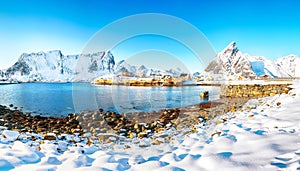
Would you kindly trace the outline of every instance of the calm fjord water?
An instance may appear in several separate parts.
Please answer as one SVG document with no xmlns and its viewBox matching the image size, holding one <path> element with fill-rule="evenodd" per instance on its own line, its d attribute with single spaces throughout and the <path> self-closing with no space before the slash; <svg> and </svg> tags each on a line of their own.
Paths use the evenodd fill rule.
<svg viewBox="0 0 300 171">
<path fill-rule="evenodd" d="M 18 84 L 0 85 L 0 105 L 6 105 L 13 104 L 18 107 L 23 107 L 23 111 L 27 112 L 28 111 L 43 115 L 49 115 L 57 117 L 64 116 L 71 113 L 89 110 L 97 110 L 98 108 L 102 108 L 106 111 L 114 111 L 120 113 L 125 113 L 157 110 L 161 109 L 183 107 L 205 102 L 199 98 L 199 92 L 206 90 L 210 91 L 210 100 L 218 98 L 219 90 L 215 87 L 188 86 L 186 87 L 137 87 L 115 86 L 95 86 L 88 83 L 24 83 L 22 84 Z"/>
</svg>

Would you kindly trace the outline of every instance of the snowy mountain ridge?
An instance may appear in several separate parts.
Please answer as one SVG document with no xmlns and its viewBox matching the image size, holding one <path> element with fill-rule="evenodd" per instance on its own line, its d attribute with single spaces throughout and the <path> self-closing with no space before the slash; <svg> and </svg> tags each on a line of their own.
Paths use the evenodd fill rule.
<svg viewBox="0 0 300 171">
<path fill-rule="evenodd" d="M 167 75 L 178 76 L 182 73 L 180 69 L 161 70 L 157 69 L 148 68 L 143 65 L 139 66 L 132 66 L 124 60 L 120 61 L 116 65 L 113 54 L 109 51 L 105 52 L 105 51 L 89 54 L 73 55 L 63 55 L 60 50 L 53 50 L 53 51 L 33 53 L 27 54 L 28 53 L 23 53 L 15 64 L 3 72 L 0 69 L 0 80 L 6 80 L 12 82 L 75 82 L 90 82 L 99 77 L 103 77 L 115 75 L 138 77 L 148 77 L 152 75 Z"/>
<path fill-rule="evenodd" d="M 252 55 L 242 53 L 237 47 L 235 42 L 232 42 L 211 61 L 205 69 L 200 75 L 203 77 L 210 77 L 216 80 L 226 80 L 230 79 L 235 80 L 241 76 L 247 79 L 253 79 L 258 78 L 263 76 L 267 76 L 272 78 L 283 77 L 299 77 L 300 73 L 299 69 L 300 58 L 294 55 L 290 55 L 285 57 L 280 58 L 275 61 L 269 60 L 262 56 L 250 56 Z"/>
<path fill-rule="evenodd" d="M 183 72 L 180 68 L 172 69 L 165 70 L 152 68 L 148 68 L 144 65 L 136 66 L 134 66 L 128 63 L 124 60 L 122 60 L 116 65 L 115 70 L 115 74 L 118 75 L 126 76 L 139 77 L 149 77 L 155 75 L 170 75 L 176 77 L 180 76 Z"/>
<path fill-rule="evenodd" d="M 109 51 L 104 51 L 90 54 L 70 55 L 63 55 L 60 50 L 53 50 L 53 51 L 33 53 L 29 54 L 25 53 L 21 55 L 17 62 L 12 66 L 6 70 L 0 70 L 0 80 L 27 82 L 35 81 L 48 82 L 89 82 L 101 76 L 114 75 L 141 77 L 148 77 L 156 75 L 169 75 L 177 77 L 184 73 L 179 68 L 166 70 L 155 69 L 153 68 L 148 68 L 144 65 L 136 66 L 131 65 L 124 60 L 117 63 L 115 63 L 113 54 Z M 211 61 L 202 73 L 194 73 L 193 76 L 202 77 L 210 77 L 215 80 L 226 80 L 230 79 L 234 80 L 241 76 L 246 79 L 253 79 L 265 76 L 273 78 L 280 77 L 300 77 L 300 58 L 295 55 L 291 55 L 280 58 L 274 61 L 269 60 L 261 56 L 250 56 L 252 55 L 242 53 L 237 47 L 235 42 L 232 42 Z"/>
<path fill-rule="evenodd" d="M 54 50 L 54 51 L 34 53 L 29 54 L 25 53 L 21 55 L 17 62 L 11 67 L 6 70 L 4 74 L 4 78 L 11 80 L 17 80 L 23 82 L 33 81 L 56 82 L 66 82 L 88 81 L 94 79 L 100 75 L 112 73 L 115 65 L 114 58 L 110 51 L 104 52 L 100 52 L 89 54 L 73 55 L 69 55 L 65 56 L 58 50 Z"/>
</svg>

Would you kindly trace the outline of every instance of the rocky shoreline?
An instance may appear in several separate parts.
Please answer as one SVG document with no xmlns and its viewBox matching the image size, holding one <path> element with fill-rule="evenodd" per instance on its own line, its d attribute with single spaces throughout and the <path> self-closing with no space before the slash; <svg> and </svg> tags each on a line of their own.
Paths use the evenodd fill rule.
<svg viewBox="0 0 300 171">
<path fill-rule="evenodd" d="M 147 137 L 151 137 L 158 133 L 162 133 L 170 129 L 179 130 L 185 130 L 184 134 L 195 132 L 198 131 L 193 127 L 200 122 L 210 122 L 214 118 L 230 111 L 241 109 L 244 103 L 250 99 L 248 98 L 223 98 L 218 100 L 183 108 L 170 109 L 144 113 L 118 114 L 114 112 L 106 112 L 101 109 L 97 111 L 89 111 L 84 113 L 70 114 L 66 117 L 62 118 L 47 117 L 36 115 L 38 116 L 32 116 L 30 112 L 24 113 L 15 107 L 11 105 L 8 107 L 0 105 L 0 126 L 6 129 L 16 131 L 22 133 L 35 133 L 43 135 L 42 139 L 47 140 L 55 140 L 59 138 L 64 138 L 60 135 L 70 134 L 68 135 L 75 135 L 79 137 L 85 137 L 89 135 L 97 140 L 105 143 L 110 142 L 111 135 L 119 136 L 127 138 L 136 138 L 141 139 Z"/>
</svg>

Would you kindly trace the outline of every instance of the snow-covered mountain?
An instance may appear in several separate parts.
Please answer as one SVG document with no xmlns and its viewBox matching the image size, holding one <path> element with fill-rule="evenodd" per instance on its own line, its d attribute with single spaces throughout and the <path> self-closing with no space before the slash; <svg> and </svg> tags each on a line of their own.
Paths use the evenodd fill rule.
<svg viewBox="0 0 300 171">
<path fill-rule="evenodd" d="M 5 74 L 7 78 L 14 79 L 24 82 L 31 81 L 45 81 L 49 82 L 68 81 L 90 81 L 99 76 L 104 74 L 113 73 L 113 69 L 115 64 L 113 55 L 109 52 L 100 52 L 91 54 L 73 55 L 69 55 L 65 56 L 58 50 L 53 51 L 27 54 L 26 53 L 22 54 L 17 62 L 11 67 L 6 70 Z"/>
<path fill-rule="evenodd" d="M 287 73 L 286 72 L 282 72 L 279 68 L 273 61 L 269 60 L 264 57 L 260 56 L 251 56 L 247 55 L 247 57 L 251 64 L 253 70 L 256 74 L 257 78 L 258 77 L 262 76 L 267 75 L 274 78 L 275 77 L 288 77 Z"/>
<path fill-rule="evenodd" d="M 105 52 L 105 51 L 89 54 L 73 55 L 64 55 L 59 50 L 27 54 L 26 53 L 22 54 L 16 63 L 11 67 L 6 70 L 0 71 L 0 80 L 17 81 L 25 82 L 29 81 L 62 82 L 89 82 L 101 76 L 116 75 L 139 77 L 148 77 L 156 75 L 169 75 L 177 77 L 184 73 L 180 68 L 165 70 L 151 68 L 147 68 L 145 65 L 137 66 L 131 65 L 124 60 L 120 61 L 115 65 L 114 57 L 110 51 Z M 216 58 L 212 60 L 201 74 L 198 73 L 193 75 L 193 77 L 210 77 L 216 80 L 221 80 L 236 79 L 240 76 L 246 79 L 251 79 L 267 75 L 270 77 L 300 77 L 300 58 L 294 55 L 290 55 L 285 57 L 280 58 L 273 62 L 261 56 L 252 56 L 248 54 L 243 54 L 237 47 L 235 42 L 231 42 L 224 50 L 217 54 Z"/>
<path fill-rule="evenodd" d="M 89 81 L 93 80 L 98 77 L 103 75 L 107 75 L 114 74 L 114 68 L 115 64 L 114 57 L 110 51 L 106 51 L 108 52 L 99 52 L 91 54 L 80 55 L 77 62 L 73 73 L 74 77 L 73 77 L 72 81 Z"/>
<path fill-rule="evenodd" d="M 115 65 L 114 57 L 110 51 L 104 52 L 99 52 L 90 54 L 72 55 L 63 55 L 58 49 L 53 51 L 27 54 L 27 53 L 22 54 L 16 63 L 5 71 L 0 71 L 0 79 L 10 81 L 10 80 L 24 82 L 40 81 L 45 82 L 89 82 L 97 78 L 102 76 L 117 75 L 139 77 L 148 77 L 152 75 L 167 75 L 178 76 L 182 73 L 180 69 L 161 70 L 155 69 L 149 69 L 143 65 L 139 66 L 140 67 L 130 65 L 124 60 L 120 61 Z"/>
<path fill-rule="evenodd" d="M 148 68 L 145 66 L 144 65 L 136 66 L 131 65 L 124 60 L 122 60 L 116 65 L 115 70 L 115 74 L 118 75 L 136 77 L 149 77 L 155 75 L 162 75 L 160 76 L 166 75 L 170 75 L 174 77 L 179 77 L 183 72 L 180 68 L 172 69 L 165 70 L 152 68 Z"/>
<path fill-rule="evenodd" d="M 300 73 L 294 69 L 297 68 L 296 64 L 300 59 L 295 56 L 290 56 L 278 59 L 274 62 L 269 60 L 264 57 L 260 56 L 252 56 L 248 54 L 243 54 L 237 47 L 235 42 L 231 42 L 222 52 L 218 53 L 216 58 L 212 60 L 201 75 L 201 76 L 206 77 L 211 77 L 216 80 L 226 80 L 231 79 L 235 80 L 240 76 L 247 79 L 252 79 L 263 76 L 267 75 L 270 77 L 292 77 L 296 75 L 295 72 Z"/>
<path fill-rule="evenodd" d="M 248 78 L 254 78 L 256 75 L 252 69 L 250 61 L 248 60 L 246 55 L 242 54 L 237 47 L 235 42 L 231 42 L 225 49 L 219 53 L 218 53 L 216 58 L 212 60 L 201 75 L 205 77 L 211 77 L 217 80 L 223 80 L 231 77 L 236 78 L 234 77 L 242 76 Z"/>
<path fill-rule="evenodd" d="M 150 70 L 143 65 L 142 65 L 138 67 L 136 71 L 136 75 L 140 77 L 144 77 L 148 75 L 148 71 Z"/>
<path fill-rule="evenodd" d="M 275 63 L 281 72 L 286 74 L 287 76 L 292 77 L 300 77 L 300 58 L 295 55 L 290 55 L 285 57 L 279 58 L 275 61 Z"/>
<path fill-rule="evenodd" d="M 115 74 L 117 75 L 128 76 L 135 76 L 136 74 L 136 66 L 132 66 L 125 61 L 126 60 L 121 60 L 116 66 L 115 70 Z"/>
<path fill-rule="evenodd" d="M 175 77 L 178 77 L 182 74 L 186 74 L 188 73 L 184 73 L 180 68 L 175 68 L 177 69 L 170 69 L 165 71 L 166 73 L 166 75 L 171 75 Z"/>
</svg>

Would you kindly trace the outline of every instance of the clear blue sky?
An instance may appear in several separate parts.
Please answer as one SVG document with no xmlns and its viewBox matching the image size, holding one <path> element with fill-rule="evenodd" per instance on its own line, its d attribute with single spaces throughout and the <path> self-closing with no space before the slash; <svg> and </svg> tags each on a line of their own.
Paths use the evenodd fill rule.
<svg viewBox="0 0 300 171">
<path fill-rule="evenodd" d="M 261 55 L 273 60 L 275 58 L 291 54 L 300 55 L 300 15 L 299 11 L 300 1 L 282 0 L 265 1 L 253 0 L 249 1 L 235 0 L 220 1 L 212 0 L 131 0 L 96 0 L 92 1 L 86 0 L 43 0 L 29 0 L 25 1 L 21 0 L 0 0 L 0 68 L 7 68 L 13 64 L 23 52 L 27 53 L 60 49 L 65 54 L 75 54 L 80 53 L 92 36 L 103 27 L 114 21 L 130 15 L 145 13 L 160 13 L 170 15 L 181 18 L 198 28 L 204 34 L 214 47 L 217 52 L 226 47 L 231 41 L 236 41 L 241 51 L 247 53 L 254 55 Z M 126 58 L 128 54 L 123 53 L 116 48 L 115 50 L 117 61 Z M 140 46 L 142 44 L 140 38 L 133 38 L 130 44 L 130 39 L 128 45 Z M 145 41 L 163 42 L 164 40 L 158 35 L 146 40 L 147 36 L 145 36 Z M 147 46 L 147 50 L 156 47 Z M 168 48 L 162 48 L 162 51 L 168 51 Z M 139 41 L 134 44 L 134 39 Z"/>
</svg>

